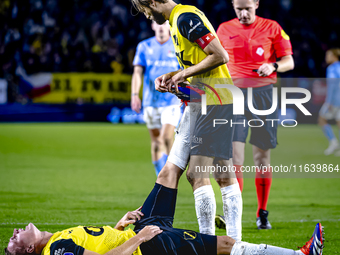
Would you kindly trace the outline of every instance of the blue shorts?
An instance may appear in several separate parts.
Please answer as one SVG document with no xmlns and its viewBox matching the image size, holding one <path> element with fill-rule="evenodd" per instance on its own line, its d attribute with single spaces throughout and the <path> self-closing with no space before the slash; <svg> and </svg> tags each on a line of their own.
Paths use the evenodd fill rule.
<svg viewBox="0 0 340 255">
<path fill-rule="evenodd" d="M 251 129 L 250 143 L 254 145 L 263 150 L 271 149 L 276 147 L 277 144 L 278 112 L 277 108 L 272 114 L 265 116 L 261 116 L 253 114 L 249 109 L 247 101 L 248 101 L 247 89 L 241 89 L 244 94 L 245 102 L 245 115 L 236 115 L 236 123 L 245 123 L 245 127 L 243 124 L 236 124 L 233 139 L 233 141 L 237 141 L 245 143 L 248 135 L 249 126 L 247 121 L 252 120 L 251 125 L 256 126 L 261 126 L 261 121 L 254 121 L 257 120 L 262 120 L 264 124 L 262 127 L 250 127 Z M 255 109 L 262 110 L 266 110 L 271 108 L 272 104 L 272 93 L 273 85 L 268 85 L 261 87 L 257 88 L 253 88 L 253 105 Z M 276 119 L 276 121 L 265 121 L 272 119 Z"/>
<path fill-rule="evenodd" d="M 163 231 L 162 233 L 156 236 L 151 240 L 140 245 L 141 250 L 143 255 L 149 255 L 160 254 L 164 255 L 168 254 L 175 255 L 195 255 L 199 254 L 206 255 L 217 255 L 217 237 L 198 233 L 194 231 L 174 228 L 172 227 L 175 210 L 177 194 L 177 190 L 168 188 L 156 183 L 154 188 L 146 200 L 142 208 L 144 215 L 142 219 L 136 222 L 134 232 L 138 233 L 141 230 L 146 226 L 151 225 L 159 226 Z"/>
</svg>

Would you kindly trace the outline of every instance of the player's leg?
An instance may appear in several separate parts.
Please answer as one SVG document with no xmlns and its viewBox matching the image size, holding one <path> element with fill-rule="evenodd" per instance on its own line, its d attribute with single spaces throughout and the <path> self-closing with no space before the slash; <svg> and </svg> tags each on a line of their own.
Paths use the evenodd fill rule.
<svg viewBox="0 0 340 255">
<path fill-rule="evenodd" d="M 164 107 L 164 109 L 162 112 L 161 117 L 161 121 L 162 127 L 160 136 L 166 150 L 166 154 L 169 155 L 172 146 L 174 141 L 174 132 L 180 121 L 182 115 L 181 113 L 181 109 L 179 105 L 172 105 L 170 106 Z"/>
<path fill-rule="evenodd" d="M 216 204 L 215 195 L 209 177 L 211 171 L 207 168 L 213 165 L 213 158 L 204 156 L 195 155 L 191 155 L 190 159 L 190 163 L 187 172 L 187 178 L 193 189 L 194 196 L 195 202 L 195 207 L 200 233 L 211 235 L 215 235 L 215 225 L 214 220 L 216 212 Z"/>
<path fill-rule="evenodd" d="M 156 175 L 158 175 L 164 165 L 164 161 L 162 166 L 162 154 L 164 151 L 164 146 L 161 139 L 160 140 L 161 120 L 161 116 L 159 111 L 160 109 L 159 108 L 149 107 L 145 107 L 144 110 L 144 121 L 146 122 L 147 128 L 148 128 L 151 140 L 151 154 L 152 162 L 155 168 Z"/>
<path fill-rule="evenodd" d="M 188 163 L 190 154 L 190 134 L 191 130 L 190 119 L 195 120 L 195 115 L 198 111 L 199 107 L 189 104 L 184 113 L 176 135 L 176 138 L 169 155 L 168 160 L 162 170 L 159 174 L 155 185 L 153 189 L 143 205 L 142 211 L 145 215 L 144 218 L 158 215 L 159 216 L 173 217 L 175 209 L 175 204 L 177 193 L 177 189 L 179 178 L 180 178 Z"/>
<path fill-rule="evenodd" d="M 243 190 L 244 183 L 243 178 L 243 174 L 241 170 L 244 163 L 245 143 L 246 142 L 234 141 L 233 144 L 233 163 L 235 170 L 236 177 L 240 187 L 241 193 Z M 235 133 L 238 128 L 237 126 L 235 129 Z"/>
<path fill-rule="evenodd" d="M 232 118 L 232 105 L 218 106 L 207 106 L 207 115 L 199 115 L 196 124 L 191 150 L 191 159 L 189 171 L 191 175 L 195 172 L 197 168 L 204 170 L 209 167 L 214 167 L 215 173 L 218 171 L 222 174 L 216 178 L 220 186 L 222 192 L 224 213 L 230 218 L 237 219 L 236 226 L 241 226 L 242 204 L 241 193 L 234 174 L 230 160 L 232 156 L 232 145 L 233 127 L 229 124 L 225 125 L 212 125 L 214 119 L 228 119 L 230 124 Z M 195 201 L 197 216 L 199 221 L 199 225 L 206 226 L 199 229 L 201 233 L 214 234 L 214 229 L 216 201 L 214 201 L 214 193 L 209 180 L 206 176 L 193 178 L 189 174 L 189 180 L 193 187 L 195 196 Z M 234 193 L 239 195 L 239 199 L 240 203 L 231 204 L 230 196 L 234 196 Z M 237 231 L 231 231 L 234 238 L 241 239 L 241 228 L 238 228 Z M 193 162 L 194 155 L 200 157 L 201 162 L 197 161 Z M 222 171 L 222 169 L 230 170 L 229 174 Z M 217 165 L 210 159 L 215 158 Z M 234 226 L 230 225 L 230 229 L 234 230 Z M 205 230 L 203 233 L 201 229 Z M 202 203 L 202 197 L 204 202 Z"/>
<path fill-rule="evenodd" d="M 272 182 L 272 171 L 270 165 L 270 149 L 263 150 L 254 145 L 253 146 L 253 155 L 254 163 L 257 168 L 257 171 L 255 175 L 255 183 L 257 194 L 258 203 L 258 207 L 256 215 L 257 215 L 257 227 L 260 229 L 271 229 L 271 226 L 268 220 L 268 216 L 267 205 L 269 198 L 270 190 Z"/>
<path fill-rule="evenodd" d="M 191 133 L 190 162 L 187 172 L 187 178 L 193 189 L 195 202 L 195 208 L 199 226 L 200 233 L 211 235 L 215 235 L 215 224 L 216 204 L 215 195 L 209 179 L 210 171 L 209 167 L 213 166 L 213 159 L 214 155 L 209 151 L 209 148 L 213 147 L 213 141 L 211 141 L 211 132 L 212 126 L 209 119 L 215 115 L 211 111 L 211 106 L 208 106 L 208 112 L 205 116 L 201 114 L 201 109 L 198 108 L 197 118 L 192 125 L 193 128 Z"/>
<path fill-rule="evenodd" d="M 200 110 L 200 105 L 196 103 L 189 103 L 184 112 L 182 116 L 181 121 L 176 132 L 175 140 L 171 149 L 167 162 L 157 178 L 157 183 L 158 183 L 170 188 L 177 188 L 178 183 L 179 179 L 183 172 L 186 168 L 188 164 L 190 156 L 190 147 L 193 129 L 194 129 L 197 114 Z"/>
<path fill-rule="evenodd" d="M 325 155 L 329 155 L 333 153 L 338 147 L 339 143 L 334 133 L 330 124 L 326 121 L 335 117 L 331 108 L 329 104 L 325 103 L 324 103 L 320 110 L 318 119 L 318 123 L 322 130 L 329 143 L 328 147 L 324 152 Z"/>
<path fill-rule="evenodd" d="M 226 231 L 227 236 L 231 237 L 238 241 L 240 241 L 242 237 L 242 213 L 243 203 L 240 188 L 238 183 L 234 172 L 232 159 L 226 160 L 218 159 L 214 159 L 214 165 L 216 166 L 216 170 L 214 173 L 214 177 L 218 184 L 220 188 L 222 197 L 224 219 Z"/>
<path fill-rule="evenodd" d="M 245 255 L 321 255 L 323 250 L 323 244 L 324 240 L 323 235 L 323 231 L 321 223 L 317 223 L 312 236 L 308 242 L 299 250 L 295 250 L 273 246 L 265 244 L 255 244 L 244 242 L 233 242 L 233 240 L 227 237 L 217 237 L 217 254 Z"/>
<path fill-rule="evenodd" d="M 164 148 L 162 142 L 160 138 L 160 129 L 156 128 L 158 129 L 149 129 L 149 132 L 151 140 L 151 154 L 152 162 L 154 166 L 156 174 L 157 176 L 161 170 L 163 166 L 161 163 L 162 153 L 163 155 L 162 151 L 165 151 L 161 149 Z"/>
<path fill-rule="evenodd" d="M 255 177 L 255 183 L 258 201 L 257 220 L 256 222 L 258 229 L 271 229 L 271 226 L 267 218 L 268 216 L 268 212 L 266 208 L 268 202 L 272 179 L 272 172 L 270 166 L 270 149 L 276 148 L 277 144 L 277 135 L 278 121 L 274 121 L 278 119 L 278 112 L 277 108 L 273 113 L 265 116 L 253 114 L 248 109 L 246 113 L 247 119 L 251 119 L 251 133 L 250 142 L 253 146 L 253 155 L 254 165 L 258 168 Z M 267 110 L 272 108 L 273 94 L 273 85 L 269 85 L 262 87 L 253 89 L 253 105 L 255 109 L 262 110 Z"/>
<path fill-rule="evenodd" d="M 162 169 L 166 162 L 172 146 L 174 141 L 174 132 L 176 127 L 177 127 L 181 117 L 181 110 L 179 106 L 180 105 L 170 105 L 172 106 L 162 107 L 161 118 L 161 124 L 162 126 L 160 132 L 159 139 L 161 143 L 164 147 L 164 151 L 162 151 L 162 155 L 159 157 L 158 164 L 160 170 Z"/>
<path fill-rule="evenodd" d="M 243 186 L 244 182 L 243 178 L 243 174 L 241 171 L 242 167 L 244 163 L 245 144 L 248 134 L 249 128 L 247 123 L 247 119 L 245 115 L 239 115 L 235 116 L 235 123 L 233 139 L 233 161 L 236 177 L 240 187 L 241 193 L 243 190 Z M 247 93 L 247 92 L 243 90 L 242 90 L 246 97 Z M 245 109 L 247 109 L 247 105 L 246 104 Z"/>
<path fill-rule="evenodd" d="M 339 139 L 340 141 L 340 107 L 338 107 L 336 117 L 336 122 L 338 129 Z M 339 145 L 334 154 L 334 155 L 339 157 L 340 155 L 340 147 Z"/>
<path fill-rule="evenodd" d="M 214 177 L 218 184 L 220 188 L 222 197 L 224 218 L 225 219 L 226 231 L 227 235 L 233 238 L 238 241 L 242 240 L 241 239 L 242 231 L 242 210 L 243 206 L 242 197 L 241 193 L 240 186 L 236 178 L 234 171 L 232 156 L 233 156 L 233 150 L 232 143 L 235 126 L 227 125 L 223 127 L 223 133 L 220 137 L 224 142 L 218 145 L 220 151 L 224 152 L 223 158 L 216 157 L 214 161 L 214 166 L 216 166 L 216 169 L 214 173 Z M 233 123 L 237 122 L 231 111 L 224 113 L 226 119 L 233 120 Z"/>
</svg>

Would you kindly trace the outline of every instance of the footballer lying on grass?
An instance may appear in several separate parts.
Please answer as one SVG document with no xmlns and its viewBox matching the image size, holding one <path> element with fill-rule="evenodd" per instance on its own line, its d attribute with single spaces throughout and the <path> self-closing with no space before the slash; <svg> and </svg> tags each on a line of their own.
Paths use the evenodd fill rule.
<svg viewBox="0 0 340 255">
<path fill-rule="evenodd" d="M 175 178 L 165 169 L 159 174 L 156 184 L 141 208 L 126 214 L 117 224 L 114 229 L 110 226 L 96 227 L 79 226 L 54 233 L 42 232 L 31 223 L 25 229 L 15 229 L 13 234 L 5 251 L 7 255 L 94 255 L 98 254 L 115 255 L 159 255 L 174 254 L 178 255 L 205 254 L 213 255 L 220 254 L 245 255 L 321 255 L 323 248 L 323 238 L 322 225 L 318 223 L 311 238 L 301 249 L 296 251 L 264 244 L 259 245 L 235 240 L 227 236 L 216 236 L 201 234 L 190 230 L 178 229 L 172 227 L 176 203 L 179 175 Z M 134 232 L 130 229 L 124 230 L 130 223 L 135 225 Z"/>
</svg>

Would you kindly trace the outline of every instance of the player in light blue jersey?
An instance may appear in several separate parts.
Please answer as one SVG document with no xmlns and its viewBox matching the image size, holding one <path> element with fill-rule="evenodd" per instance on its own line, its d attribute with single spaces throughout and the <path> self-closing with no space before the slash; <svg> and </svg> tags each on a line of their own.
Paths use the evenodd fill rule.
<svg viewBox="0 0 340 255">
<path fill-rule="evenodd" d="M 329 146 L 324 152 L 325 155 L 329 155 L 333 153 L 337 156 L 340 156 L 340 146 L 338 141 L 332 130 L 331 125 L 327 121 L 331 119 L 335 119 L 339 130 L 339 140 L 340 138 L 340 61 L 339 63 L 340 55 L 340 48 L 332 48 L 326 52 L 326 63 L 329 64 L 326 74 L 327 80 L 327 95 L 326 100 L 321 109 L 319 113 L 319 119 L 318 121 L 325 135 L 329 142 Z"/>
<path fill-rule="evenodd" d="M 144 73 L 143 88 L 143 106 L 144 118 L 151 137 L 151 153 L 152 159 L 157 175 L 165 164 L 173 143 L 174 137 L 174 129 L 178 124 L 181 117 L 180 102 L 176 96 L 170 93 L 163 93 L 156 91 L 154 81 L 158 77 L 163 74 L 179 70 L 180 68 L 175 53 L 174 47 L 170 35 L 170 27 L 168 22 L 160 25 L 153 21 L 152 28 L 155 32 L 155 36 L 143 41 L 138 44 L 133 64 L 134 68 L 132 79 L 131 109 L 139 113 L 141 109 L 141 101 L 139 97 L 139 93 L 142 83 Z"/>
</svg>

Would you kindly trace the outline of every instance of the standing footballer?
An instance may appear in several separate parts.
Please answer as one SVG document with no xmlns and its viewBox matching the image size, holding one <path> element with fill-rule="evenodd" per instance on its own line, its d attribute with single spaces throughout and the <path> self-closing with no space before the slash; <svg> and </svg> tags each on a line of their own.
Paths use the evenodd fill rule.
<svg viewBox="0 0 340 255">
<path fill-rule="evenodd" d="M 164 94 L 156 91 L 154 81 L 158 76 L 167 72 L 179 70 L 179 66 L 176 57 L 173 44 L 170 38 L 170 28 L 168 22 L 160 25 L 153 21 L 152 28 L 155 32 L 155 36 L 143 41 L 138 44 L 135 56 L 133 63 L 134 69 L 132 80 L 131 109 L 139 113 L 141 109 L 141 101 L 139 97 L 139 92 L 141 87 L 144 73 L 143 94 L 144 117 L 151 139 L 151 152 L 152 162 L 154 165 L 157 176 L 165 164 L 173 143 L 174 137 L 174 130 L 181 118 L 180 102 L 176 96 L 169 93 Z"/>
<path fill-rule="evenodd" d="M 272 105 L 272 89 L 277 77 L 277 72 L 285 72 L 294 69 L 294 62 L 292 56 L 292 48 L 289 37 L 277 22 L 256 16 L 256 10 L 259 6 L 259 0 L 233 0 L 233 5 L 237 18 L 221 24 L 217 30 L 217 34 L 220 39 L 223 46 L 227 51 L 230 57 L 228 66 L 235 85 L 240 87 L 247 99 L 247 88 L 253 88 L 253 104 L 255 109 L 262 110 L 270 109 Z M 263 127 L 251 128 L 251 133 L 250 142 L 253 146 L 253 156 L 254 164 L 258 167 L 255 179 L 258 200 L 257 219 L 257 225 L 258 229 L 272 229 L 267 217 L 268 216 L 267 205 L 272 179 L 272 172 L 261 173 L 261 166 L 270 167 L 270 149 L 276 148 L 277 142 L 277 123 L 273 125 L 271 121 L 265 121 Z M 263 118 L 272 119 L 278 119 L 278 114 L 277 110 L 273 113 L 267 116 L 259 116 L 250 112 L 247 104 L 245 104 L 245 115 L 237 115 L 237 123 L 245 123 L 245 125 L 236 125 L 233 141 L 233 161 L 237 171 L 237 175 L 241 190 L 243 189 L 243 176 L 240 170 L 244 162 L 244 156 L 245 144 L 249 127 L 246 120 Z"/>
<path fill-rule="evenodd" d="M 170 92 L 174 89 L 179 95 L 178 84 L 189 82 L 192 89 L 206 92 L 206 114 L 200 112 L 200 108 L 190 103 L 185 109 L 175 141 L 166 164 L 158 176 L 160 180 L 171 175 L 174 179 L 179 178 L 190 160 L 190 164 L 186 174 L 194 192 L 195 206 L 200 232 L 211 235 L 215 234 L 215 226 L 214 222 L 216 209 L 215 195 L 210 181 L 208 168 L 214 166 L 224 167 L 229 170 L 232 165 L 232 140 L 233 128 L 228 125 L 213 126 L 213 119 L 233 119 L 232 112 L 232 94 L 230 90 L 219 88 L 214 84 L 228 84 L 232 86 L 232 81 L 228 69 L 225 64 L 228 60 L 228 55 L 221 45 L 211 24 L 202 11 L 193 6 L 178 4 L 171 0 L 131 0 L 136 9 L 144 13 L 146 17 L 161 24 L 169 20 L 171 36 L 173 40 L 177 57 L 182 69 L 177 71 L 165 74 L 157 78 L 155 82 L 157 91 Z M 237 240 L 241 240 L 241 233 L 242 199 L 240 189 L 234 173 L 229 171 L 213 175 L 219 185 L 222 195 L 224 215 L 227 219 L 227 234 Z"/>
</svg>

